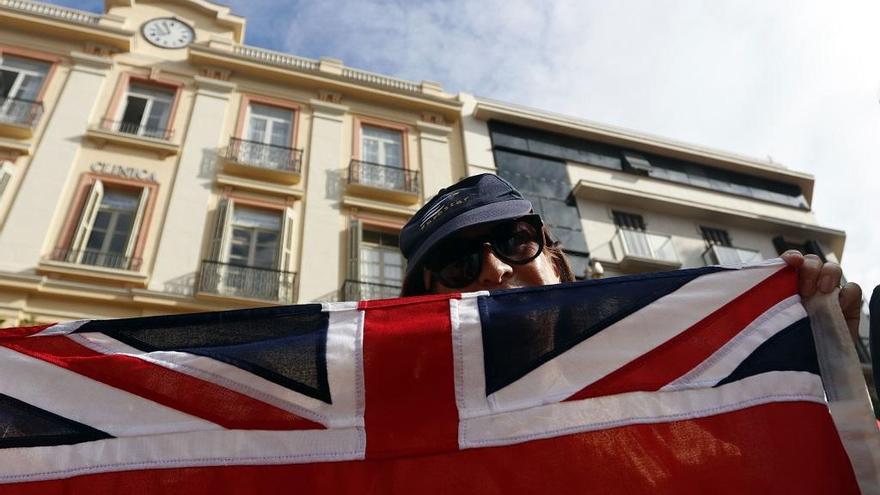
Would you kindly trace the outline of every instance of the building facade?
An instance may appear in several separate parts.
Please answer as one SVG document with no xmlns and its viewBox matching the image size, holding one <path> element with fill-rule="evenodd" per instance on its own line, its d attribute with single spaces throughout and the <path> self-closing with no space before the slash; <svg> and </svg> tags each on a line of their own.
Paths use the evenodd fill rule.
<svg viewBox="0 0 880 495">
<path fill-rule="evenodd" d="M 243 45 L 245 21 L 222 6 L 199 0 L 157 2 L 108 0 L 103 16 L 24 0 L 1 0 L 0 5 L 0 68 L 2 75 L 0 119 L 0 318 L 5 326 L 92 317 L 122 317 L 340 299 L 362 299 L 397 295 L 404 263 L 397 249 L 397 231 L 430 193 L 465 175 L 460 127 L 461 102 L 433 82 L 415 83 L 346 67 L 336 59 L 312 60 Z"/>
<path fill-rule="evenodd" d="M 836 262 L 843 254 L 845 233 L 817 223 L 811 208 L 814 177 L 775 164 L 506 103 L 445 93 L 439 83 L 408 81 L 350 68 L 335 59 L 312 60 L 243 44 L 246 20 L 206 0 L 106 0 L 103 15 L 21 0 L 0 0 L 0 326 L 8 326 L 83 318 L 109 318 L 283 304 L 396 296 L 405 266 L 397 247 L 400 226 L 436 191 L 467 175 L 495 171 L 522 190 L 565 246 L 577 276 L 583 278 L 761 260 L 793 247 Z"/>
</svg>

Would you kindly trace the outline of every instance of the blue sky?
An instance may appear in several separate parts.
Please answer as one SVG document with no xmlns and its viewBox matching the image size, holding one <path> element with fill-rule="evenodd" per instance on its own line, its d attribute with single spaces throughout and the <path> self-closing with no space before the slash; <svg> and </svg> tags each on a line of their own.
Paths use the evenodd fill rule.
<svg viewBox="0 0 880 495">
<path fill-rule="evenodd" d="M 271 0 L 229 1 L 233 11 L 248 18 L 246 43 L 313 58 L 328 56 L 342 59 L 347 65 L 418 81 L 424 79 L 441 82 L 448 91 L 464 91 L 746 155 L 772 160 L 817 176 L 813 208 L 821 224 L 848 231 L 843 265 L 848 277 L 868 288 L 880 283 L 880 220 L 880 165 L 877 151 L 880 141 L 880 3 L 873 1 L 765 0 L 679 0 L 675 2 L 580 0 L 329 0 L 302 2 Z M 98 12 L 103 10 L 102 0 L 65 0 L 52 3 Z"/>
</svg>

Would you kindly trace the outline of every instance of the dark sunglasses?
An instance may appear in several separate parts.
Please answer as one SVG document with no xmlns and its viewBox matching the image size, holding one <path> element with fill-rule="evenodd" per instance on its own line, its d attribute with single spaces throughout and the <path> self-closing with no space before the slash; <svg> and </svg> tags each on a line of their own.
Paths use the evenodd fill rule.
<svg viewBox="0 0 880 495">
<path fill-rule="evenodd" d="M 488 243 L 495 256 L 506 263 L 520 265 L 529 263 L 541 253 L 544 247 L 543 224 L 539 215 L 533 214 L 513 220 L 498 223 L 485 235 L 474 238 L 452 238 L 442 241 L 427 257 L 425 265 L 433 278 L 449 288 L 463 288 L 474 282 L 481 272 L 484 246 Z"/>
</svg>

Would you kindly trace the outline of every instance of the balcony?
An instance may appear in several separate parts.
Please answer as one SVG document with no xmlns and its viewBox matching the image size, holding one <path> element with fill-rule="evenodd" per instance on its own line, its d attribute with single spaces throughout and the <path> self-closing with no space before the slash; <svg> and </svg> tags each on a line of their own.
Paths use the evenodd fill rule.
<svg viewBox="0 0 880 495">
<path fill-rule="evenodd" d="M 298 149 L 235 138 L 231 138 L 224 154 L 224 171 L 233 175 L 286 184 L 297 184 L 301 178 L 302 150 Z"/>
<path fill-rule="evenodd" d="M 340 297 L 342 301 L 354 301 L 378 299 L 396 298 L 400 296 L 401 286 L 352 280 L 346 280 L 342 287 Z"/>
<path fill-rule="evenodd" d="M 286 304 L 292 304 L 294 300 L 294 291 L 295 273 L 274 269 L 239 265 L 203 259 L 198 279 L 198 292 L 204 294 L 210 294 L 223 297 L 230 297 L 268 301 Z"/>
<path fill-rule="evenodd" d="M 42 103 L 35 101 L 6 97 L 0 97 L 0 136 L 18 139 L 30 139 L 33 135 L 33 131 L 43 112 L 43 107 Z"/>
<path fill-rule="evenodd" d="M 139 271 L 140 269 L 142 260 L 140 258 L 128 257 L 121 254 L 104 252 L 96 250 L 78 250 L 63 248 L 54 250 L 51 260 L 68 263 L 119 270 L 132 271 Z"/>
<path fill-rule="evenodd" d="M 93 140 L 101 147 L 108 143 L 155 152 L 162 158 L 175 154 L 179 151 L 179 145 L 170 141 L 173 137 L 173 130 L 164 128 L 136 124 L 131 122 L 103 119 L 98 126 L 94 126 L 87 130 L 86 136 Z"/>
<path fill-rule="evenodd" d="M 754 263 L 762 261 L 763 258 L 759 251 L 754 250 L 718 245 L 711 245 L 703 254 L 703 259 L 707 265 L 734 265 Z"/>
<path fill-rule="evenodd" d="M 347 192 L 369 198 L 409 205 L 418 202 L 420 189 L 419 172 L 414 170 L 357 160 L 351 160 L 349 167 Z"/>
<path fill-rule="evenodd" d="M 618 228 L 611 242 L 612 253 L 621 270 L 628 272 L 644 272 L 676 269 L 681 266 L 681 262 L 673 245 L 671 236 L 663 234 L 658 234 L 637 230 Z"/>
</svg>

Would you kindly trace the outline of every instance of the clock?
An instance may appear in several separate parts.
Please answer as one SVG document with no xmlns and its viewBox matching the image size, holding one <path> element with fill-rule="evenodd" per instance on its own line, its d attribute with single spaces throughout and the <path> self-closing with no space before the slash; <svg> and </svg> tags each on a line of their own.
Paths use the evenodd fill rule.
<svg viewBox="0 0 880 495">
<path fill-rule="evenodd" d="M 147 21 L 142 28 L 142 33 L 145 39 L 155 46 L 162 48 L 183 48 L 193 41 L 195 36 L 193 28 L 187 24 L 175 18 L 158 18 Z"/>
</svg>

